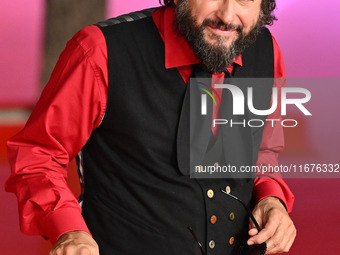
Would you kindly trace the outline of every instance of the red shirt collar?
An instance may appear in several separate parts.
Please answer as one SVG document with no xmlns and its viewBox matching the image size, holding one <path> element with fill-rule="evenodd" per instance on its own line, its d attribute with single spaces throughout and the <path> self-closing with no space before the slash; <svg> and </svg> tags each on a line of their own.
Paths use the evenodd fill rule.
<svg viewBox="0 0 340 255">
<path fill-rule="evenodd" d="M 193 52 L 187 41 L 180 35 L 176 31 L 173 25 L 175 14 L 174 10 L 173 7 L 161 8 L 154 11 L 152 15 L 156 26 L 164 42 L 165 46 L 165 68 L 176 68 L 184 66 L 190 66 L 196 64 L 200 62 Z M 242 58 L 240 54 L 233 62 L 238 65 L 242 66 Z"/>
</svg>

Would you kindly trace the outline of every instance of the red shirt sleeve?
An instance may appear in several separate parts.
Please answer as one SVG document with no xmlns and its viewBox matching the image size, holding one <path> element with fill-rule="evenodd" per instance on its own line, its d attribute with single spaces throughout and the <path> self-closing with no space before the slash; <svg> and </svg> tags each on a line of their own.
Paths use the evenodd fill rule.
<svg viewBox="0 0 340 255">
<path fill-rule="evenodd" d="M 105 39 L 99 28 L 95 26 L 89 26 L 78 32 L 69 42 L 61 55 L 49 81 L 44 90 L 24 129 L 8 141 L 8 156 L 11 167 L 11 175 L 6 184 L 6 190 L 15 193 L 18 198 L 21 230 L 27 234 L 43 235 L 54 243 L 65 232 L 77 230 L 89 231 L 81 214 L 81 209 L 76 199 L 66 184 L 68 162 L 75 157 L 87 141 L 93 129 L 99 125 L 104 115 L 107 99 L 107 55 Z"/>
<path fill-rule="evenodd" d="M 280 174 L 275 173 L 275 175 L 256 175 L 253 191 L 255 201 L 257 202 L 267 197 L 272 196 L 279 198 L 285 205 L 288 212 L 292 211 L 294 200 L 295 199 L 293 194 L 286 183 L 285 183 Z M 263 133 L 263 136 L 258 156 L 257 166 L 271 165 L 272 166 L 278 166 L 278 154 L 284 149 L 284 141 L 283 128 L 279 121 L 275 122 L 266 122 Z M 273 36 L 274 56 L 274 62 L 275 78 L 277 78 L 275 81 L 274 87 L 282 87 L 284 84 L 285 72 L 282 54 L 278 45 L 274 37 Z M 279 106 L 275 112 L 268 116 L 268 119 L 281 119 L 280 107 Z M 280 89 L 279 91 L 279 99 L 280 97 Z M 275 123 L 273 127 L 271 123 Z M 280 100 L 278 104 L 280 106 Z"/>
</svg>

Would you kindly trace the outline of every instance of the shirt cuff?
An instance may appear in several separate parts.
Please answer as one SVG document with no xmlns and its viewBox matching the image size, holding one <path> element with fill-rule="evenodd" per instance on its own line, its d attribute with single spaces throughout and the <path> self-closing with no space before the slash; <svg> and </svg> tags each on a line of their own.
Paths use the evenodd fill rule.
<svg viewBox="0 0 340 255">
<path fill-rule="evenodd" d="M 295 198 L 293 194 L 290 190 L 286 184 L 282 186 L 279 182 L 274 179 L 266 178 L 264 181 L 261 177 L 262 180 L 256 184 L 255 185 L 253 191 L 253 196 L 256 203 L 267 197 L 275 197 L 279 198 L 286 208 L 288 213 L 292 211 Z"/>
<path fill-rule="evenodd" d="M 60 236 L 68 232 L 73 231 L 84 231 L 91 234 L 82 216 L 80 211 L 74 208 L 62 208 L 52 212 L 48 214 L 44 221 L 42 225 L 43 231 L 43 235 L 49 239 L 52 243 L 52 244 L 56 243 Z"/>
</svg>

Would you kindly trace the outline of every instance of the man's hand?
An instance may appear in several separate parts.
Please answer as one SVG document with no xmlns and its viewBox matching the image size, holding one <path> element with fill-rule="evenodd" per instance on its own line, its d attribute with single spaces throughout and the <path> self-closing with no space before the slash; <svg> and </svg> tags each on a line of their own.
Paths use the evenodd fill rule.
<svg viewBox="0 0 340 255">
<path fill-rule="evenodd" d="M 285 208 L 279 199 L 273 197 L 269 197 L 260 201 L 255 207 L 253 211 L 254 216 L 258 222 L 262 229 L 259 233 L 252 223 L 252 229 L 249 230 L 249 234 L 251 237 L 248 241 L 248 245 L 259 244 L 265 242 L 267 243 L 267 254 L 272 254 L 288 252 L 292 245 L 296 236 L 296 229 Z"/>
<path fill-rule="evenodd" d="M 73 232 L 69 232 L 62 235 L 57 242 L 53 247 L 50 252 L 49 255 L 99 255 L 99 248 L 97 244 L 93 238 L 87 233 L 83 231 L 71 231 Z"/>
</svg>

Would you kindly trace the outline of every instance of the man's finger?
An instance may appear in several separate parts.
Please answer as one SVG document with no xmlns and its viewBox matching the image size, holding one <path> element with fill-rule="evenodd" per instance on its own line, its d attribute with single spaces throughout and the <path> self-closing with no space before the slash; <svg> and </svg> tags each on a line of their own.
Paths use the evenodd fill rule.
<svg viewBox="0 0 340 255">
<path fill-rule="evenodd" d="M 72 231 L 66 233 L 62 235 L 54 246 L 51 250 L 50 255 L 99 255 L 99 248 L 97 244 L 90 234 L 83 231 Z"/>
<path fill-rule="evenodd" d="M 81 248 L 78 250 L 78 254 L 76 255 L 89 255 L 94 254 L 96 253 L 91 253 L 90 249 L 83 247 L 85 248 Z"/>
<path fill-rule="evenodd" d="M 283 247 L 285 247 L 287 240 L 284 239 L 284 234 L 286 233 L 282 233 L 281 234 L 280 229 L 279 227 L 275 233 L 274 233 L 272 237 L 271 237 L 266 241 L 267 245 L 267 248 L 268 254 L 274 254 L 278 251 L 281 251 Z"/>
<path fill-rule="evenodd" d="M 257 235 L 253 236 L 247 241 L 248 245 L 259 244 L 260 244 L 268 240 L 273 236 L 279 224 L 279 221 L 277 221 L 275 216 L 271 217 L 270 216 L 267 222 L 264 227 Z"/>
<path fill-rule="evenodd" d="M 274 254 L 278 253 L 287 252 L 289 251 L 295 239 L 296 234 L 296 230 L 293 224 L 291 224 L 293 225 L 288 227 L 290 228 L 283 230 L 278 230 L 274 235 L 274 236 L 267 241 L 268 254 Z"/>
<path fill-rule="evenodd" d="M 256 235 L 257 233 L 258 235 L 258 230 L 255 228 L 251 228 L 248 232 L 249 236 L 251 236 L 251 237 Z"/>
</svg>

